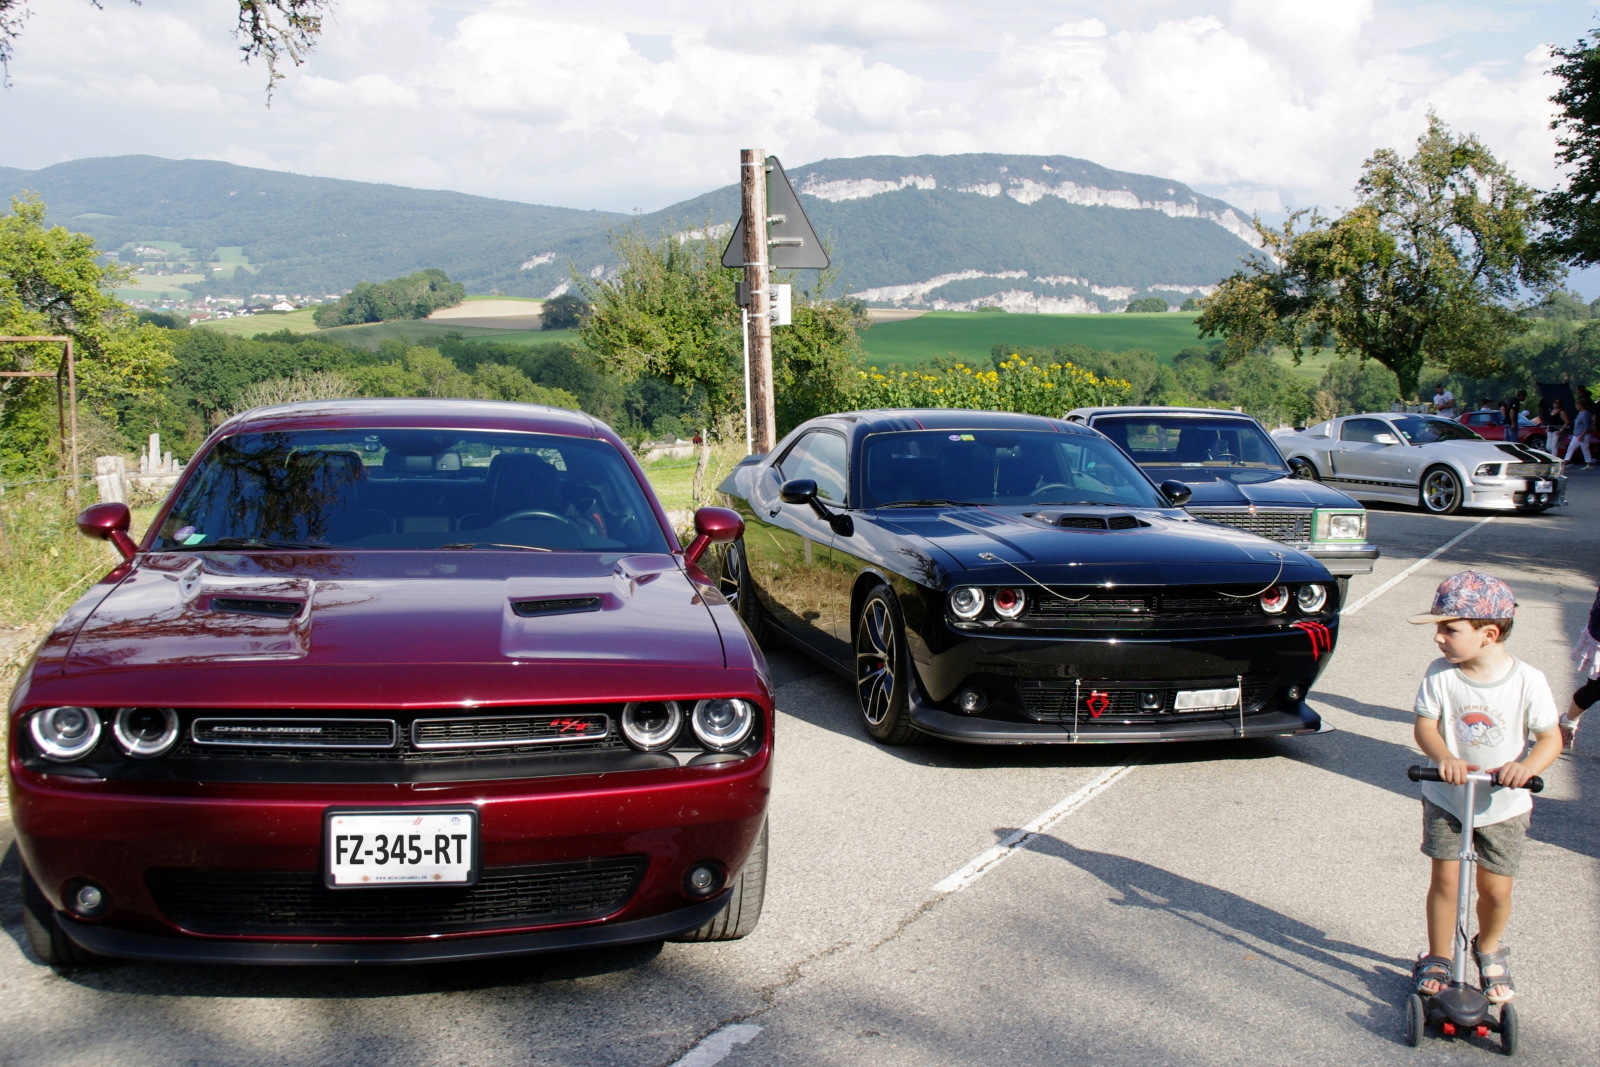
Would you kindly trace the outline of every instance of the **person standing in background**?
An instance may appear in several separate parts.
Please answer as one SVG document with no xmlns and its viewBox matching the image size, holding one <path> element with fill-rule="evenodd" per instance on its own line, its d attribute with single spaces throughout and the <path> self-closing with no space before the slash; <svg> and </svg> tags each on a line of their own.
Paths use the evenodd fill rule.
<svg viewBox="0 0 1600 1067">
<path fill-rule="evenodd" d="M 1590 440 L 1594 427 L 1592 402 L 1585 397 L 1577 401 L 1578 412 L 1572 423 L 1572 435 L 1562 461 L 1568 462 L 1572 460 L 1575 451 L 1581 451 L 1584 461 L 1584 469 L 1593 469 L 1595 464 L 1591 451 Z"/>
<path fill-rule="evenodd" d="M 1449 390 L 1444 382 L 1439 382 L 1433 401 L 1435 413 L 1443 417 L 1450 418 L 1454 416 L 1454 396 Z"/>
</svg>

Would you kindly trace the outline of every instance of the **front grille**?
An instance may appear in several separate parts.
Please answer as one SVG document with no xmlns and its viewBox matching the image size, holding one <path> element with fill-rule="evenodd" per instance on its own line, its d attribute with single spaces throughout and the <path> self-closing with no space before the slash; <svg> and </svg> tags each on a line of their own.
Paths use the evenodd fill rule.
<svg viewBox="0 0 1600 1067">
<path fill-rule="evenodd" d="M 1189 513 L 1198 520 L 1241 530 L 1276 541 L 1291 543 L 1305 543 L 1312 539 L 1312 510 L 1306 509 L 1190 508 Z"/>
<path fill-rule="evenodd" d="M 1175 710 L 1176 696 L 1179 691 L 1232 688 L 1240 684 L 1237 678 L 1175 682 L 1170 681 L 1142 682 L 1084 680 L 1080 683 L 1057 681 L 1024 681 L 1019 686 L 1023 710 L 1030 718 L 1043 723 L 1072 723 L 1075 702 L 1080 726 L 1096 724 L 1131 724 L 1201 720 L 1237 717 L 1239 710 L 1234 705 L 1223 709 Z M 1242 701 L 1246 716 L 1261 711 L 1277 687 L 1278 679 L 1274 676 L 1251 675 L 1244 678 Z M 1097 718 L 1087 701 L 1096 694 L 1103 694 L 1105 700 Z"/>
<path fill-rule="evenodd" d="M 494 714 L 443 715 L 434 708 L 393 719 L 394 711 L 382 712 L 383 717 L 358 718 L 350 711 L 303 711 L 290 715 L 257 709 L 180 711 L 184 724 L 183 739 L 171 755 L 180 758 L 276 761 L 321 761 L 399 763 L 441 762 L 538 754 L 619 750 L 627 747 L 611 723 L 621 705 L 574 705 L 492 709 Z"/>
<path fill-rule="evenodd" d="M 1506 469 L 1506 476 L 1548 479 L 1556 477 L 1558 464 L 1549 463 L 1509 463 Z"/>
<path fill-rule="evenodd" d="M 621 909 L 634 893 L 647 865 L 642 855 L 579 862 L 486 868 L 476 885 L 464 887 L 433 886 L 327 889 L 315 873 L 161 869 L 150 872 L 148 882 L 159 909 L 175 924 L 198 933 L 321 936 L 399 936 L 480 929 L 528 926 L 602 918 Z"/>
<path fill-rule="evenodd" d="M 1109 625 L 1119 629 L 1193 628 L 1216 622 L 1265 621 L 1254 595 L 1260 591 L 1247 588 L 1232 596 L 1217 590 L 1155 590 L 1139 593 L 1070 587 L 1053 587 L 1048 591 L 1031 591 L 1022 621 L 1036 625 L 1074 627 Z"/>
</svg>

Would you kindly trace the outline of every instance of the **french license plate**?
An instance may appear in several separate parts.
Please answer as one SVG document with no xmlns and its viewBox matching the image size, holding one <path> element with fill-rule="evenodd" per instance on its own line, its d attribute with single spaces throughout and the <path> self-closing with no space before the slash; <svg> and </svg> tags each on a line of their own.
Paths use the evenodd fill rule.
<svg viewBox="0 0 1600 1067">
<path fill-rule="evenodd" d="M 1175 698 L 1175 711 L 1224 708 L 1236 706 L 1240 698 L 1240 690 L 1237 686 L 1229 688 L 1178 691 Z"/>
<path fill-rule="evenodd" d="M 329 809 L 325 814 L 325 884 L 332 889 L 405 885 L 471 885 L 477 880 L 479 843 L 476 809 Z"/>
<path fill-rule="evenodd" d="M 1533 492 L 1538 493 L 1550 493 L 1554 491 L 1554 485 L 1552 480 L 1535 480 L 1533 487 Z"/>
</svg>

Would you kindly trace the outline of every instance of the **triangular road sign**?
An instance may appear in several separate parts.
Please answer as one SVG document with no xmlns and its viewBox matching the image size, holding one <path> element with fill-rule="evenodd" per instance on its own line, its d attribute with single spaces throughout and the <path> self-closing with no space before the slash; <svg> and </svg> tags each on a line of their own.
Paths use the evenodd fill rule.
<svg viewBox="0 0 1600 1067">
<path fill-rule="evenodd" d="M 827 269 L 830 261 L 776 156 L 768 156 L 768 166 L 769 266 L 781 269 Z M 721 258 L 723 267 L 741 267 L 745 265 L 743 252 L 744 221 L 741 217 Z"/>
</svg>

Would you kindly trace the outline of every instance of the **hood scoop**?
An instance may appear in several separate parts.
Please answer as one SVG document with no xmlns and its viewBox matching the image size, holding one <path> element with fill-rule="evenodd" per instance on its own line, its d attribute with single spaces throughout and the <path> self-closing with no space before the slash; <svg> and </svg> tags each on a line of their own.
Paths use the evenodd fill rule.
<svg viewBox="0 0 1600 1067">
<path fill-rule="evenodd" d="M 1026 514 L 1030 518 L 1047 525 L 1062 528 L 1103 531 L 1125 530 L 1148 527 L 1152 524 L 1129 514 L 1119 514 L 1107 515 L 1066 512 L 1041 511 Z"/>
<path fill-rule="evenodd" d="M 582 613 L 600 611 L 602 607 L 602 597 L 598 595 L 557 598 L 543 598 L 512 600 L 511 606 L 513 613 L 522 618 L 529 618 Z"/>
<path fill-rule="evenodd" d="M 211 596 L 208 601 L 209 611 L 287 619 L 298 617 L 305 609 L 305 600 L 283 600 L 230 596 Z"/>
</svg>

